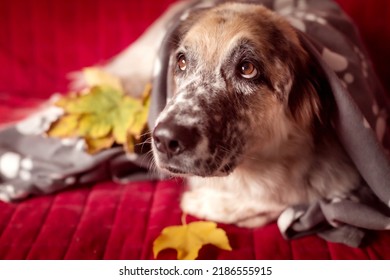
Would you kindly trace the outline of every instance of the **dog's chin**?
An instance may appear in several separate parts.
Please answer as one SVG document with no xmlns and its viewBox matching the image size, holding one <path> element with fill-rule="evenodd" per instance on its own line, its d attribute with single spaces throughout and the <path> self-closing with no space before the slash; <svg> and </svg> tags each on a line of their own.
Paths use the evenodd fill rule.
<svg viewBox="0 0 390 280">
<path fill-rule="evenodd" d="M 228 160 L 229 164 L 226 164 L 227 160 L 221 159 L 217 162 L 216 162 L 207 157 L 204 160 L 197 156 L 193 157 L 189 155 L 170 157 L 160 153 L 155 149 L 153 149 L 154 162 L 158 170 L 159 170 L 163 173 L 173 176 L 186 177 L 192 176 L 205 177 L 219 177 L 228 176 L 234 170 L 236 166 L 235 162 L 229 161 Z"/>
<path fill-rule="evenodd" d="M 194 175 L 190 172 L 189 172 L 186 170 L 181 169 L 167 165 L 168 166 L 158 166 L 159 169 L 164 173 L 166 173 L 170 175 L 174 176 L 185 177 L 192 176 Z"/>
<path fill-rule="evenodd" d="M 234 169 L 229 166 L 230 167 L 225 167 L 217 170 L 205 169 L 200 170 L 194 167 L 185 167 L 185 168 L 181 166 L 180 167 L 171 165 L 169 164 L 157 163 L 157 167 L 164 173 L 168 174 L 172 176 L 185 177 L 195 176 L 202 177 L 219 177 L 228 176 L 233 170 Z"/>
</svg>

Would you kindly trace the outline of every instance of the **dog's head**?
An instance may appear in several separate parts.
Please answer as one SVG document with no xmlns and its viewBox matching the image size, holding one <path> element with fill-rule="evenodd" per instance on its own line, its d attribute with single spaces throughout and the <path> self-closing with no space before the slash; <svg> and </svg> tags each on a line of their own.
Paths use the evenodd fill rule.
<svg viewBox="0 0 390 280">
<path fill-rule="evenodd" d="M 320 103 L 312 82 L 309 78 L 308 55 L 301 46 L 297 34 L 287 22 L 262 6 L 230 3 L 208 10 L 196 13 L 185 22 L 181 28 L 182 34 L 176 48 L 171 55 L 170 64 L 173 82 L 171 97 L 157 120 L 152 139 L 153 152 L 157 166 L 162 169 L 178 175 L 219 176 L 227 175 L 246 158 L 250 158 L 253 151 L 266 153 L 268 149 L 274 149 L 281 140 L 290 137 L 291 130 L 309 131 L 313 125 L 314 119 L 319 117 Z"/>
</svg>

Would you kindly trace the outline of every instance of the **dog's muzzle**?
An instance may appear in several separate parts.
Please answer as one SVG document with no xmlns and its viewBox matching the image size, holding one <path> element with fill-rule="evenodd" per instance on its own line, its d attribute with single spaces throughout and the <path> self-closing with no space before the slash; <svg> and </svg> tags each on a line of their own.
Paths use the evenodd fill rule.
<svg viewBox="0 0 390 280">
<path fill-rule="evenodd" d="M 200 134 L 197 127 L 191 126 L 184 126 L 174 121 L 173 118 L 167 118 L 158 123 L 152 132 L 154 156 L 155 155 L 157 166 L 170 172 L 175 174 L 186 175 L 194 174 L 198 173 L 197 168 L 195 164 L 197 156 L 197 151 L 196 151 L 200 141 Z"/>
<path fill-rule="evenodd" d="M 172 122 L 168 120 L 169 121 L 160 122 L 155 128 L 153 132 L 153 136 L 154 144 L 157 150 L 160 154 L 168 159 L 181 154 L 186 151 L 190 151 L 196 147 L 199 136 L 196 128 L 187 127 L 181 126 Z"/>
</svg>

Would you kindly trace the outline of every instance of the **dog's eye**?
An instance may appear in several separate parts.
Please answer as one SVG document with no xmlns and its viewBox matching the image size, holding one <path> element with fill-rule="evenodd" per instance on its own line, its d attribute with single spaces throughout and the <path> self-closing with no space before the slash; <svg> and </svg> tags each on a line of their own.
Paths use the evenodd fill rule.
<svg viewBox="0 0 390 280">
<path fill-rule="evenodd" d="M 184 54 L 180 54 L 178 57 L 177 62 L 177 64 L 179 68 L 181 71 L 185 71 L 187 66 L 186 58 Z"/>
<path fill-rule="evenodd" d="M 249 79 L 255 77 L 257 74 L 257 70 L 255 66 L 252 63 L 245 61 L 239 65 L 239 69 L 240 75 L 244 78 Z"/>
</svg>

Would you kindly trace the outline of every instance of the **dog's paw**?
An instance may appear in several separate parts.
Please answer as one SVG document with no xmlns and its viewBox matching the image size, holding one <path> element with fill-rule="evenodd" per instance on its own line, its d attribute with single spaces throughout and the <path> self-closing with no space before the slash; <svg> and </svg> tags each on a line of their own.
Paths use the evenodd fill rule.
<svg viewBox="0 0 390 280">
<path fill-rule="evenodd" d="M 189 191 L 184 193 L 181 200 L 181 207 L 182 211 L 186 213 L 199 218 L 217 222 L 226 223 L 230 223 L 232 222 L 228 214 L 225 210 L 225 207 L 221 203 L 221 201 L 204 189 L 200 189 L 196 191 Z"/>
<path fill-rule="evenodd" d="M 246 203 L 237 199 L 238 198 L 225 192 L 216 191 L 215 189 L 205 188 L 198 188 L 200 189 L 191 190 L 184 193 L 181 200 L 181 208 L 183 212 L 199 218 L 221 223 L 234 224 L 241 227 L 250 228 L 259 227 L 277 219 L 283 208 L 274 206 L 272 211 L 267 211 L 262 207 L 262 203 L 258 203 L 248 200 Z"/>
<path fill-rule="evenodd" d="M 258 215 L 243 219 L 244 220 L 237 221 L 236 225 L 240 227 L 250 228 L 254 228 L 263 226 L 277 219 L 277 218 L 280 214 L 280 212 L 270 212 L 266 213 L 262 213 L 258 214 Z"/>
<path fill-rule="evenodd" d="M 186 191 L 182 196 L 180 205 L 183 212 L 199 218 L 206 218 L 206 214 L 204 208 L 203 202 L 200 193 L 193 191 Z"/>
<path fill-rule="evenodd" d="M 235 224 L 240 218 L 242 214 L 239 208 L 242 208 L 238 202 L 231 197 L 225 193 L 216 191 L 212 189 L 204 188 L 200 188 L 202 189 L 192 190 L 184 193 L 182 197 L 181 203 L 181 207 L 182 211 L 186 213 L 194 216 L 199 218 L 221 223 L 230 224 Z"/>
</svg>

